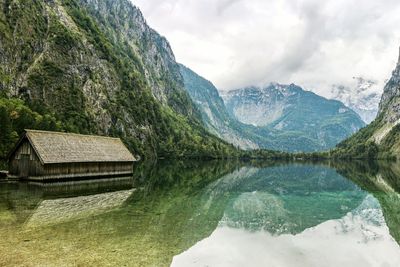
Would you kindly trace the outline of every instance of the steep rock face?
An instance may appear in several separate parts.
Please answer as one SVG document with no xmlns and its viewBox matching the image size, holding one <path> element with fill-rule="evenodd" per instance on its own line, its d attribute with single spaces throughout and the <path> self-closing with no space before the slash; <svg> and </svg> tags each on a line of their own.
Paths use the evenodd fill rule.
<svg viewBox="0 0 400 267">
<path fill-rule="evenodd" d="M 225 93 L 223 96 L 228 112 L 241 122 L 250 125 L 256 126 L 258 134 L 265 137 L 264 141 L 266 147 L 291 151 L 313 151 L 325 149 L 332 147 L 361 128 L 364 124 L 360 118 L 355 112 L 338 101 L 332 100 L 328 100 L 313 93 L 306 91 L 299 87 L 293 84 L 289 85 L 271 84 L 265 88 L 251 87 L 235 90 Z"/>
<path fill-rule="evenodd" d="M 265 88 L 250 87 L 222 93 L 222 98 L 213 84 L 182 65 L 181 72 L 184 79 L 185 88 L 201 112 L 203 122 L 212 133 L 235 145 L 246 149 L 255 147 L 284 151 L 316 151 L 331 148 L 363 126 L 364 124 L 358 115 L 338 101 L 325 99 L 313 93 L 304 91 L 300 87 L 293 85 L 272 84 Z"/>
<path fill-rule="evenodd" d="M 399 129 L 400 117 L 400 57 L 390 79 L 385 86 L 379 107 L 378 116 L 373 125 L 369 128 L 373 134 L 367 141 L 372 141 L 381 146 L 381 151 L 391 153 L 389 154 L 396 155 L 400 150 L 400 133 Z"/>
<path fill-rule="evenodd" d="M 231 91 L 223 95 L 228 111 L 240 121 L 244 123 L 262 127 L 266 126 L 280 118 L 283 114 L 285 107 L 291 104 L 289 102 L 289 97 L 298 95 L 299 88 L 294 86 L 291 87 L 277 84 L 273 84 L 265 88 L 249 87 Z"/>
<path fill-rule="evenodd" d="M 63 2 L 58 1 L 36 2 L 28 2 L 22 5 L 17 1 L 11 1 L 3 4 L 9 34 L 5 49 L 6 60 L 9 64 L 3 65 L 3 72 L 8 76 L 4 88 L 11 97 L 20 97 L 54 110 L 58 113 L 64 113 L 70 120 L 69 113 L 76 112 L 82 113 L 73 115 L 85 117 L 82 123 L 88 131 L 94 130 L 92 123 L 97 123 L 96 133 L 107 133 L 112 124 L 112 115 L 109 109 L 113 99 L 119 96 L 115 93 L 121 88 L 121 82 L 113 65 L 108 61 L 105 49 L 103 51 L 97 47 L 104 44 L 95 44 L 84 28 L 79 25 L 70 14 Z M 75 6 L 74 12 L 81 15 L 79 7 Z M 89 18 L 85 17 L 88 24 L 94 28 Z M 122 124 L 117 128 L 125 128 Z M 125 113 L 123 117 L 129 117 Z M 14 22 L 11 17 L 15 18 Z"/>
<path fill-rule="evenodd" d="M 361 77 L 356 77 L 354 82 L 355 82 L 354 86 L 333 85 L 331 89 L 331 99 L 339 100 L 359 114 L 363 121 L 367 124 L 371 122 L 376 118 L 378 111 L 381 94 L 376 90 L 379 85 L 376 81 L 365 79 Z"/>
<path fill-rule="evenodd" d="M 181 71 L 184 81 L 185 87 L 193 101 L 197 105 L 201 112 L 203 121 L 209 131 L 227 141 L 244 149 L 251 149 L 258 148 L 258 145 L 246 138 L 244 133 L 240 129 L 245 126 L 239 124 L 241 123 L 230 116 L 226 109 L 223 101 L 214 85 L 210 82 L 192 71 L 188 68 L 180 64 Z"/>
<path fill-rule="evenodd" d="M 379 107 L 379 111 L 378 115 L 382 115 L 385 122 L 390 123 L 398 123 L 400 118 L 400 60 L 400 56 L 396 67 L 392 74 L 392 76 L 388 82 L 385 86 L 384 90 Z"/>
<path fill-rule="evenodd" d="M 86 0 L 58 0 L 36 1 L 0 0 L 0 11 L 0 96 L 8 99 L 14 97 L 23 99 L 28 106 L 40 115 L 52 114 L 60 123 L 58 130 L 86 133 L 110 135 L 121 137 L 132 150 L 143 155 L 169 155 L 182 156 L 192 153 L 208 153 L 209 148 L 213 151 L 230 151 L 230 146 L 206 132 L 200 122 L 200 114 L 195 108 L 184 88 L 183 81 L 177 64 L 167 41 L 148 26 L 139 10 L 127 0 L 108 0 L 104 1 Z"/>
<path fill-rule="evenodd" d="M 373 122 L 351 137 L 339 144 L 333 153 L 341 157 L 370 158 L 376 158 L 399 157 L 398 155 L 400 151 L 400 107 L 400 58 L 390 79 L 385 86 L 384 91 L 379 106 L 378 116 Z"/>
<path fill-rule="evenodd" d="M 182 78 L 172 50 L 167 40 L 148 26 L 140 10 L 127 1 L 101 0 L 79 0 L 82 5 L 86 7 L 88 12 L 94 17 L 101 28 L 110 38 L 114 43 L 122 43 L 126 50 L 130 50 L 135 52 L 136 60 L 140 61 L 142 67 L 140 70 L 145 76 L 154 96 L 162 103 L 170 105 L 176 110 L 186 115 L 190 115 L 194 112 L 190 101 L 185 92 Z"/>
</svg>

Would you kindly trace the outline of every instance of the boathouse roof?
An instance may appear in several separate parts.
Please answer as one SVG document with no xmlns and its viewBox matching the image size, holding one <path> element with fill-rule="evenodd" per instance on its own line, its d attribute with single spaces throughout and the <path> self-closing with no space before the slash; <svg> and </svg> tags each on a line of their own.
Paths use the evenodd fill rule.
<svg viewBox="0 0 400 267">
<path fill-rule="evenodd" d="M 26 138 L 28 139 L 40 160 L 42 164 L 67 163 L 107 162 L 132 162 L 137 160 L 135 158 L 130 152 L 119 138 L 112 138 L 108 137 L 56 132 L 33 130 L 25 130 L 25 133 L 20 140 L 15 149 L 17 149 L 20 143 Z M 9 155 L 11 156 L 15 150 Z"/>
</svg>

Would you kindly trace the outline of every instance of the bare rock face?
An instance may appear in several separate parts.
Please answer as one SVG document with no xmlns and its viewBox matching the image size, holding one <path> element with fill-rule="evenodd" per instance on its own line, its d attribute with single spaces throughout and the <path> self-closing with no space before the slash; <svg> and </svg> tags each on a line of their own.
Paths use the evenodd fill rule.
<svg viewBox="0 0 400 267">
<path fill-rule="evenodd" d="M 400 56 L 395 70 L 392 72 L 392 76 L 386 85 L 382 97 L 379 107 L 379 111 L 378 115 L 384 116 L 384 121 L 389 123 L 393 123 L 397 122 L 400 118 Z"/>
<path fill-rule="evenodd" d="M 335 152 L 342 156 L 349 157 L 349 156 L 359 158 L 399 158 L 400 148 L 400 63 L 400 57 L 391 77 L 385 86 L 379 106 L 379 109 L 377 117 L 373 122 L 348 139 L 342 142 Z"/>
<path fill-rule="evenodd" d="M 187 111 L 190 114 L 194 111 L 181 107 L 190 103 L 185 91 L 181 74 L 173 52 L 167 39 L 159 35 L 158 33 L 148 26 L 140 10 L 128 1 L 124 0 L 120 1 L 108 0 L 78 0 L 97 21 L 104 31 L 105 31 L 117 42 L 122 42 L 130 49 L 135 52 L 135 56 L 142 65 L 141 71 L 145 76 L 155 98 L 167 105 L 171 105 L 176 110 L 186 115 Z M 183 99 L 175 99 L 178 94 Z"/>
<path fill-rule="evenodd" d="M 246 135 L 244 130 L 246 126 L 242 124 L 230 115 L 226 109 L 223 100 L 220 96 L 216 87 L 209 81 L 198 75 L 188 68 L 180 64 L 180 70 L 184 80 L 185 88 L 200 111 L 203 123 L 210 132 L 232 144 L 243 149 L 255 149 L 260 148 L 253 139 L 252 141 L 250 136 Z"/>
<path fill-rule="evenodd" d="M 347 107 L 339 101 L 326 99 L 311 92 L 303 90 L 302 88 L 293 84 L 287 85 L 273 83 L 261 88 L 253 86 L 226 92 L 223 96 L 226 107 L 229 113 L 240 122 L 254 128 L 258 136 L 264 137 L 260 143 L 260 147 L 277 149 L 287 151 L 314 151 L 328 149 L 333 147 L 338 143 L 352 134 L 365 125 L 359 116 L 352 109 Z"/>
<path fill-rule="evenodd" d="M 3 1 L 0 8 L 0 97 L 23 99 L 35 113 L 54 115 L 61 124 L 63 130 L 77 132 L 119 136 L 134 150 L 139 150 L 145 154 L 153 154 L 157 151 L 173 151 L 178 146 L 183 146 L 185 151 L 193 151 L 193 145 L 200 147 L 201 143 L 222 142 L 207 132 L 201 124 L 200 113 L 195 107 L 184 87 L 183 78 L 168 41 L 148 26 L 141 12 L 128 0 L 65 0 L 43 1 L 28 0 L 24 1 Z"/>
<path fill-rule="evenodd" d="M 225 92 L 221 97 L 217 89 L 211 82 L 201 77 L 181 64 L 181 72 L 184 79 L 185 87 L 201 113 L 203 122 L 210 131 L 226 141 L 244 149 L 262 148 L 287 151 L 316 151 L 332 147 L 365 125 L 355 112 L 338 101 L 326 99 L 310 92 L 305 91 L 294 84 L 290 85 L 272 84 L 263 88 L 251 87 Z"/>
</svg>

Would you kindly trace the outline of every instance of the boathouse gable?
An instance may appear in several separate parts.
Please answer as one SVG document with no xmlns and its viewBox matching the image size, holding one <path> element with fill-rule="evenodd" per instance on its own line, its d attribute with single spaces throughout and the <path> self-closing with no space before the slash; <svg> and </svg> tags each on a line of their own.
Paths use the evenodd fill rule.
<svg viewBox="0 0 400 267">
<path fill-rule="evenodd" d="M 35 176 L 40 176 L 44 174 L 43 165 L 40 160 L 34 149 L 27 138 L 22 138 L 9 158 L 9 170 L 10 174 L 17 174 L 21 177 L 27 177 L 28 175 Z"/>
</svg>

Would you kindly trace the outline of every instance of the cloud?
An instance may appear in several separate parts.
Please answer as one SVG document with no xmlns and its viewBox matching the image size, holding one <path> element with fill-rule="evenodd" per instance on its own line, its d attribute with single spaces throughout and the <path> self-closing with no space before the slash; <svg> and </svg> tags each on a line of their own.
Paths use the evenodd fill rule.
<svg viewBox="0 0 400 267">
<path fill-rule="evenodd" d="M 205 0 L 201 1 L 189 0 L 132 0 L 143 12 L 149 24 L 169 40 L 178 61 L 186 65 L 213 82 L 219 89 L 232 89 L 250 85 L 260 85 L 271 82 L 289 83 L 293 82 L 323 95 L 328 95 L 332 84 L 348 85 L 354 82 L 353 77 L 359 76 L 380 81 L 386 80 L 395 66 L 400 42 L 400 2 L 393 0 L 328 0 L 324 1 L 316 0 Z"/>
<path fill-rule="evenodd" d="M 234 4 L 239 2 L 243 0 L 222 0 L 219 2 L 217 2 L 217 14 L 221 15 L 224 11 Z"/>
</svg>

